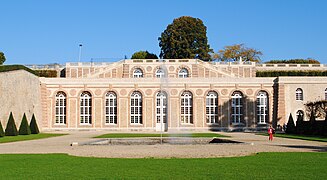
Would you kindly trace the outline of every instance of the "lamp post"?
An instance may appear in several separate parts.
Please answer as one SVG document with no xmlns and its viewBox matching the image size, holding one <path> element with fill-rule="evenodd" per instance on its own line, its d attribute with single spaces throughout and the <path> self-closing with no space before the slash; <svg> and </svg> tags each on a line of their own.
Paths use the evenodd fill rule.
<svg viewBox="0 0 327 180">
<path fill-rule="evenodd" d="M 80 63 L 82 49 L 82 44 L 79 44 L 79 60 L 78 60 Z"/>
</svg>

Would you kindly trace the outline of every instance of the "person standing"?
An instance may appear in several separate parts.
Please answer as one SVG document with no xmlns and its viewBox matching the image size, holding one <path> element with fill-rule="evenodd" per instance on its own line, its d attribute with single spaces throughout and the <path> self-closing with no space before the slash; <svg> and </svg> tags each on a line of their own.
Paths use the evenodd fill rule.
<svg viewBox="0 0 327 180">
<path fill-rule="evenodd" d="M 269 139 L 271 142 L 273 139 L 273 132 L 274 130 L 271 125 L 268 129 Z"/>
</svg>

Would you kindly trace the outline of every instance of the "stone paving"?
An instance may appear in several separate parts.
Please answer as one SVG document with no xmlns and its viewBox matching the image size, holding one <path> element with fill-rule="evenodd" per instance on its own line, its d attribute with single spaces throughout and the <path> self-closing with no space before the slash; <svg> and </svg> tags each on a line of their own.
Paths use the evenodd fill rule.
<svg viewBox="0 0 327 180">
<path fill-rule="evenodd" d="M 0 154 L 18 153 L 22 153 L 26 154 L 35 153 L 41 154 L 46 153 L 65 153 L 76 156 L 100 157 L 119 158 L 142 158 L 146 157 L 165 158 L 171 158 L 175 157 L 184 158 L 196 158 L 219 157 L 244 156 L 260 152 L 327 152 L 327 143 L 283 138 L 274 138 L 274 141 L 268 141 L 268 137 L 264 136 L 255 135 L 252 133 L 232 133 L 218 132 L 221 134 L 230 136 L 232 137 L 227 139 L 244 142 L 240 144 L 211 144 L 205 145 L 201 144 L 195 145 L 175 145 L 167 144 L 145 145 L 80 145 L 97 140 L 91 137 L 111 132 L 107 131 L 62 131 L 50 133 L 68 133 L 68 135 L 43 139 L 0 144 Z M 70 146 L 74 142 L 78 142 L 79 145 Z"/>
</svg>

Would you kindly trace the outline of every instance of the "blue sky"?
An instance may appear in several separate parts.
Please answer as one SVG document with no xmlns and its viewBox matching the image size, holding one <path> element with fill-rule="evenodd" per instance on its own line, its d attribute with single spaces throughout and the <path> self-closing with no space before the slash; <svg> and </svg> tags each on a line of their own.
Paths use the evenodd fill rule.
<svg viewBox="0 0 327 180">
<path fill-rule="evenodd" d="M 146 50 L 156 54 L 160 53 L 158 37 L 175 18 L 182 16 L 190 16 L 202 19 L 207 28 L 208 43 L 215 52 L 227 45 L 243 43 L 247 46 L 260 50 L 264 53 L 263 60 L 301 58 L 314 58 L 327 65 L 327 1 L 323 0 L 209 0 L 166 0 L 162 1 L 148 0 L 67 0 L 1 0 L 0 27 L 0 50 L 5 53 L 7 60 L 4 64 L 36 64 L 61 63 L 78 61 L 79 43 L 83 43 L 81 60 L 87 62 L 92 61 L 115 61 L 125 56 L 130 57 L 135 51 Z"/>
</svg>

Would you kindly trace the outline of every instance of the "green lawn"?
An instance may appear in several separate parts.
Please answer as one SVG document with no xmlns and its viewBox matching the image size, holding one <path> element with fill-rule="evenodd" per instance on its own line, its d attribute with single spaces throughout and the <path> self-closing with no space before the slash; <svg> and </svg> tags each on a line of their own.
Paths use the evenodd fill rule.
<svg viewBox="0 0 327 180">
<path fill-rule="evenodd" d="M 112 133 L 108 134 L 104 134 L 99 136 L 94 137 L 97 138 L 130 138 L 147 137 L 160 137 L 162 136 L 158 133 L 154 134 L 140 133 Z M 162 134 L 163 137 L 190 137 L 194 138 L 207 137 L 230 137 L 219 134 L 215 133 L 188 133 L 190 134 L 184 133 L 180 133 L 182 134 Z"/>
<path fill-rule="evenodd" d="M 183 159 L 171 158 L 173 159 L 155 159 L 151 158 L 139 159 L 122 159 L 79 157 L 70 156 L 65 154 L 4 154 L 0 155 L 0 179 L 298 179 L 327 179 L 327 153 L 260 153 L 252 156 L 225 158 Z"/>
<path fill-rule="evenodd" d="M 39 139 L 47 138 L 52 137 L 66 135 L 64 134 L 51 134 L 45 133 L 42 133 L 38 134 L 24 135 L 12 136 L 8 136 L 0 137 L 0 143 L 4 143 L 20 141 L 30 140 Z"/>
<path fill-rule="evenodd" d="M 311 136 L 298 135 L 284 134 L 274 134 L 274 137 L 288 138 L 295 139 L 307 140 L 312 141 L 327 142 L 327 137 L 323 137 Z M 256 135 L 263 135 L 268 136 L 268 134 L 266 133 L 259 133 Z"/>
</svg>

